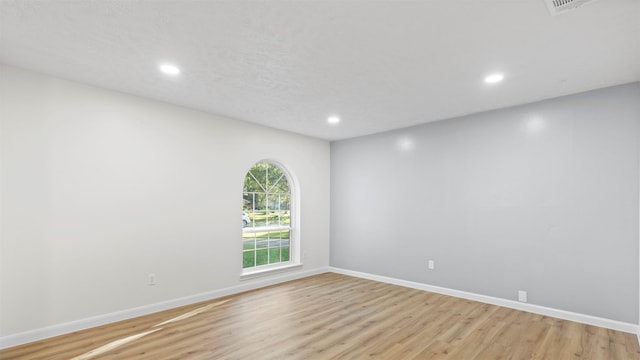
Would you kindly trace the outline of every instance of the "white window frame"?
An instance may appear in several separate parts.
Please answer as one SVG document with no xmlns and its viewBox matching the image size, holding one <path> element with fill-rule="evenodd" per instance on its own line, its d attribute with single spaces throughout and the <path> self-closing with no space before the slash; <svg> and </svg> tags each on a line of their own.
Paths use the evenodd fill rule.
<svg viewBox="0 0 640 360">
<path fill-rule="evenodd" d="M 279 162 L 272 160 L 261 160 L 251 165 L 243 178 L 243 183 L 251 168 L 259 163 L 268 163 L 277 167 L 281 170 L 289 186 L 290 195 L 290 221 L 289 226 L 278 225 L 263 227 L 242 228 L 242 234 L 269 231 L 289 230 L 289 260 L 281 262 L 256 266 L 245 268 L 243 267 L 244 251 L 242 240 L 240 245 L 242 260 L 240 263 L 241 269 L 241 279 L 247 279 L 295 269 L 303 267 L 300 258 L 300 252 L 299 229 L 297 225 L 299 224 L 299 198 L 297 188 L 297 183 L 289 170 Z M 242 194 L 245 194 L 243 185 Z"/>
</svg>

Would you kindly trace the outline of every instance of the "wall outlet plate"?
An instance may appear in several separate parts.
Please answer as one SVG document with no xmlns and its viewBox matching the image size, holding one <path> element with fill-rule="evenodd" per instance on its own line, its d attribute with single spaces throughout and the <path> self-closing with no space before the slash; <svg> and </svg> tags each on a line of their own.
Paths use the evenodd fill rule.
<svg viewBox="0 0 640 360">
<path fill-rule="evenodd" d="M 518 301 L 527 303 L 527 293 L 528 292 L 520 290 L 522 291 L 518 291 Z"/>
<path fill-rule="evenodd" d="M 149 273 L 148 276 L 148 285 L 151 286 L 156 285 L 156 277 L 155 273 Z"/>
</svg>

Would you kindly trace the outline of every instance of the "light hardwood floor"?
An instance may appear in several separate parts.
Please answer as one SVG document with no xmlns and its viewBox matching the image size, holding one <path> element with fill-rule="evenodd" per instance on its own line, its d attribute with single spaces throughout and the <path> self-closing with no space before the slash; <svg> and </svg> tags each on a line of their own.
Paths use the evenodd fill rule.
<svg viewBox="0 0 640 360">
<path fill-rule="evenodd" d="M 299 359 L 512 359 L 607 359 L 640 359 L 640 349 L 635 335 L 456 298 L 332 273 L 327 273 L 266 288 L 158 313 L 0 351 L 0 359 Z"/>
</svg>

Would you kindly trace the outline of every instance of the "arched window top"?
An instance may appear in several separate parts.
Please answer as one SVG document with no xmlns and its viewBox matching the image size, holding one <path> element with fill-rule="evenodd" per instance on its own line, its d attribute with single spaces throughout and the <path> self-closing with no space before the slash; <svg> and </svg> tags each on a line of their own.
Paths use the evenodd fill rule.
<svg viewBox="0 0 640 360">
<path fill-rule="evenodd" d="M 243 229 L 242 233 L 243 249 L 243 266 L 244 272 L 260 269 L 276 268 L 292 264 L 292 258 L 298 258 L 292 254 L 292 193 L 290 178 L 285 170 L 281 166 L 269 161 L 262 161 L 253 165 L 245 175 L 243 191 Z"/>
<path fill-rule="evenodd" d="M 243 191 L 246 193 L 255 192 L 269 193 L 273 194 L 280 193 L 290 193 L 291 191 L 288 178 L 285 171 L 277 165 L 266 161 L 261 161 L 252 166 L 245 178 L 244 187 Z"/>
</svg>

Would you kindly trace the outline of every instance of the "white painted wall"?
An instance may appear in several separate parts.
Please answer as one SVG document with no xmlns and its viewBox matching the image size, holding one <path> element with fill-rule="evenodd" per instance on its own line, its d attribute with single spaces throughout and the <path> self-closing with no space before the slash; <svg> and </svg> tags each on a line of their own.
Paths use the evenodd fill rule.
<svg viewBox="0 0 640 360">
<path fill-rule="evenodd" d="M 528 300 L 531 304 L 633 324 L 638 322 L 639 273 L 638 244 L 640 83 L 626 85 L 369 136 L 331 143 L 331 265 L 339 268 L 516 301 L 519 289 L 528 291 Z M 435 270 L 427 270 L 428 259 L 435 260 Z"/>
<path fill-rule="evenodd" d="M 2 66 L 0 72 L 1 172 L 0 309 L 0 337 L 238 285 L 241 271 L 241 195 L 244 177 L 250 166 L 261 159 L 273 159 L 286 166 L 297 179 L 301 200 L 301 238 L 303 250 L 307 253 L 302 270 L 326 268 L 329 262 L 329 143 L 167 104 Z M 147 273 L 156 273 L 157 286 L 147 286 Z"/>
</svg>

